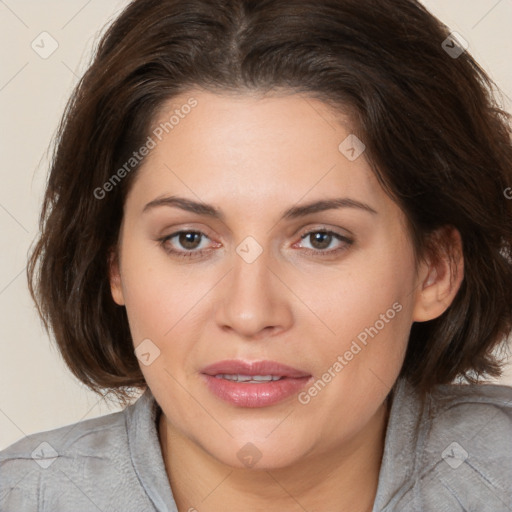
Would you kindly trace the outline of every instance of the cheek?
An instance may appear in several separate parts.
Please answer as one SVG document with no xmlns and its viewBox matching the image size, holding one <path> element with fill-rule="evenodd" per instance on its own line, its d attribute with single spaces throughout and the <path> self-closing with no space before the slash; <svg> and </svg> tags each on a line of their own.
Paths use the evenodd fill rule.
<svg viewBox="0 0 512 512">
<path fill-rule="evenodd" d="M 314 383 L 299 396 L 299 402 L 318 423 L 323 425 L 323 431 L 326 438 L 339 440 L 341 436 L 354 434 L 367 423 L 382 403 L 399 374 L 405 354 L 410 329 L 412 309 L 411 305 L 410 282 L 407 278 L 406 265 L 401 267 L 404 271 L 401 279 L 397 279 L 397 271 L 394 265 L 385 266 L 381 260 L 377 270 L 367 267 L 365 274 L 346 276 L 345 283 L 329 295 L 331 301 L 324 301 L 325 323 L 330 323 L 335 333 L 319 341 L 313 356 L 317 370 Z"/>
<path fill-rule="evenodd" d="M 141 265 L 133 273 L 127 272 L 123 275 L 125 303 L 133 340 L 136 346 L 144 338 L 159 339 L 170 327 L 169 308 L 165 284 L 157 279 L 154 269 Z"/>
<path fill-rule="evenodd" d="M 125 304 L 133 340 L 136 346 L 143 339 L 149 338 L 158 343 L 172 327 L 176 317 L 182 316 L 181 311 L 184 307 L 183 302 L 180 298 L 183 293 L 182 284 L 172 272 L 152 243 L 140 243 L 135 236 L 125 235 L 123 239 L 123 253 L 121 272 Z"/>
<path fill-rule="evenodd" d="M 362 258 L 337 280 L 330 283 L 328 289 L 324 288 L 323 299 L 319 296 L 313 297 L 314 303 L 322 306 L 318 313 L 333 332 L 324 338 L 315 356 L 319 372 L 315 377 L 321 381 L 303 397 L 303 403 L 310 401 L 317 414 L 322 414 L 326 410 L 338 410 L 340 402 L 362 417 L 383 400 L 398 375 L 402 365 L 412 322 L 413 293 L 415 277 L 412 248 L 405 244 L 386 244 L 382 242 L 380 252 L 373 257 Z"/>
<path fill-rule="evenodd" d="M 343 340 L 344 345 L 357 338 L 364 344 L 365 340 L 382 333 L 403 332 L 410 327 L 409 323 L 414 297 L 414 267 L 409 246 L 402 247 L 400 252 L 391 246 L 381 245 L 382 250 L 369 257 L 362 257 L 353 263 L 348 272 L 339 272 L 339 277 L 330 280 L 320 293 L 315 294 L 310 301 L 318 307 L 319 315 L 331 329 L 331 339 Z"/>
<path fill-rule="evenodd" d="M 195 340 L 199 339 L 206 318 L 202 318 L 208 305 L 209 291 L 218 279 L 209 279 L 207 273 L 198 271 L 195 265 L 178 265 L 170 261 L 164 251 L 156 250 L 152 244 L 142 244 L 126 237 L 122 270 L 123 290 L 130 329 L 135 349 L 147 338 L 155 344 L 161 357 L 149 366 L 142 365 L 141 368 L 147 380 L 155 373 L 164 371 L 163 365 L 170 370 L 176 367 L 185 368 L 188 362 L 187 355 L 191 353 Z"/>
<path fill-rule="evenodd" d="M 384 382 L 391 385 L 397 376 L 401 367 L 407 344 L 410 327 L 411 308 L 404 304 L 399 292 L 395 290 L 388 290 L 384 293 L 376 293 L 370 289 L 362 286 L 358 289 L 358 294 L 352 294 L 349 302 L 342 297 L 337 315 L 331 317 L 332 323 L 336 322 L 333 334 L 321 340 L 320 348 L 315 354 L 317 373 L 315 377 L 325 382 L 330 388 L 329 395 L 334 403 L 342 397 L 344 401 L 363 404 L 372 396 L 377 396 L 380 400 L 388 390 L 381 389 Z M 349 389 L 352 400 L 346 395 Z"/>
</svg>

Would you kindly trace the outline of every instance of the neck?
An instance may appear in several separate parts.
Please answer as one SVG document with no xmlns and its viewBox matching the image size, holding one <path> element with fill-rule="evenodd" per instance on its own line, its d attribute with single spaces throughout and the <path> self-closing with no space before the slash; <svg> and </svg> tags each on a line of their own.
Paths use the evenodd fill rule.
<svg viewBox="0 0 512 512">
<path fill-rule="evenodd" d="M 164 414 L 159 417 L 159 437 L 166 470 L 179 512 L 212 512 L 220 510 L 227 512 L 237 512 L 241 509 L 253 511 L 264 510 L 270 512 L 286 510 L 331 510 L 357 512 L 371 512 L 376 495 L 390 405 L 390 401 L 386 400 L 361 432 L 347 443 L 328 452 L 309 455 L 289 466 L 272 470 L 236 468 L 223 464 L 166 422 Z"/>
</svg>

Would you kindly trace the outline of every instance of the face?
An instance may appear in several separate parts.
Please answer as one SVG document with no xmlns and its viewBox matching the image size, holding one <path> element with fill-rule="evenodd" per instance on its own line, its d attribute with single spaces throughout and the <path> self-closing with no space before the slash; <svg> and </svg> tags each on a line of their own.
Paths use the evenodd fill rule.
<svg viewBox="0 0 512 512">
<path fill-rule="evenodd" d="M 398 206 L 384 193 L 371 171 L 361 146 L 351 135 L 349 120 L 333 112 L 323 102 L 295 94 L 269 97 L 217 95 L 197 90 L 169 101 L 156 120 L 149 152 L 126 200 L 119 242 L 118 263 L 112 268 L 111 285 L 115 302 L 125 305 L 140 366 L 170 428 L 219 461 L 241 468 L 244 452 L 259 458 L 258 467 L 277 468 L 346 446 L 371 424 L 399 373 L 417 308 L 419 279 L 405 218 Z M 166 130 L 161 128 L 177 108 L 181 113 Z M 190 208 L 193 203 L 204 205 L 202 210 Z"/>
</svg>

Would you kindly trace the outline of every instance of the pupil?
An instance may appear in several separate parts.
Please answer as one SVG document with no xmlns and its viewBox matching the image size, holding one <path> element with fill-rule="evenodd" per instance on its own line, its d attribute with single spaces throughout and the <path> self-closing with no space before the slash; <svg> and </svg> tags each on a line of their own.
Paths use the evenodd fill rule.
<svg viewBox="0 0 512 512">
<path fill-rule="evenodd" d="M 331 235 L 324 233 L 318 232 L 320 233 L 316 233 L 314 237 L 315 242 L 320 241 L 320 245 L 321 247 L 319 248 L 325 248 L 329 246 Z M 323 243 L 322 242 L 322 237 L 325 237 Z M 327 243 L 324 242 L 327 240 Z"/>
<path fill-rule="evenodd" d="M 196 246 L 193 240 L 195 237 L 199 238 L 199 233 L 185 233 L 180 235 L 180 243 L 186 248 L 195 248 Z"/>
</svg>

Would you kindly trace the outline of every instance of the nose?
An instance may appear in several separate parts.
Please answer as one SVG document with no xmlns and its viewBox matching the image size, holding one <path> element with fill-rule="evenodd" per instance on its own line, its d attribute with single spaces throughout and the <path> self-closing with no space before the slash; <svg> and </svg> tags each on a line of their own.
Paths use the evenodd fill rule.
<svg viewBox="0 0 512 512">
<path fill-rule="evenodd" d="M 222 289 L 222 294 L 218 299 L 219 303 L 216 312 L 217 325 L 223 330 L 233 331 L 238 337 L 242 337 L 248 340 L 259 340 L 289 329 L 293 321 L 293 316 L 290 301 L 293 294 L 287 286 L 276 265 L 272 264 L 268 249 L 263 251 L 254 261 L 250 262 L 236 253 L 233 256 L 233 267 L 226 277 Z"/>
</svg>

